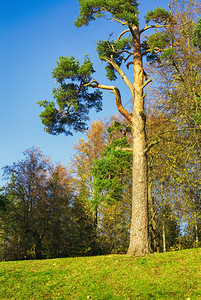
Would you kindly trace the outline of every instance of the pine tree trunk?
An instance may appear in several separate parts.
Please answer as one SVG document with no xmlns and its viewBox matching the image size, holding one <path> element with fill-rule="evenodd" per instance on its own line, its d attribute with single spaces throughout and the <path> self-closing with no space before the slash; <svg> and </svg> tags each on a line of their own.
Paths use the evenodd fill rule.
<svg viewBox="0 0 201 300">
<path fill-rule="evenodd" d="M 133 41 L 134 47 L 133 51 L 134 55 L 134 87 L 135 95 L 133 101 L 133 110 L 132 114 L 133 118 L 132 130 L 133 138 L 133 159 L 132 182 L 132 213 L 130 235 L 130 243 L 128 251 L 128 255 L 144 256 L 150 252 L 149 248 L 148 227 L 148 202 L 147 179 L 147 161 L 145 152 L 146 146 L 145 123 L 144 103 L 143 90 L 142 88 L 143 84 L 143 70 L 141 50 L 140 41 L 139 29 L 135 26 L 133 29 Z"/>
</svg>

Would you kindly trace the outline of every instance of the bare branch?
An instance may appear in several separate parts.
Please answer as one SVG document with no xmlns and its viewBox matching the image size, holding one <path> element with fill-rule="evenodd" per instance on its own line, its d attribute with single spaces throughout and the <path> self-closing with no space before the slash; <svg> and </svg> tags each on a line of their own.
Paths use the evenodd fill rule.
<svg viewBox="0 0 201 300">
<path fill-rule="evenodd" d="M 133 52 L 126 52 L 130 55 L 126 56 L 128 57 L 124 59 L 124 62 L 126 62 L 130 57 L 131 56 L 133 55 Z"/>
<path fill-rule="evenodd" d="M 142 56 L 143 56 L 150 52 L 150 49 L 148 49 L 142 52 Z"/>
<path fill-rule="evenodd" d="M 155 49 L 153 49 L 155 53 L 156 54 L 157 54 L 164 51 L 164 49 L 156 47 L 153 48 Z M 151 49 L 149 49 L 145 50 L 142 54 L 142 56 L 143 56 L 151 51 L 149 50 Z"/>
<path fill-rule="evenodd" d="M 98 88 L 102 89 L 109 90 L 113 91 L 115 87 L 114 86 L 110 86 L 98 84 L 100 83 L 95 80 L 92 80 L 92 81 L 84 85 L 85 86 L 91 87 L 94 88 Z"/>
<path fill-rule="evenodd" d="M 145 80 L 148 80 L 148 77 L 146 72 L 143 68 L 143 73 Z"/>
<path fill-rule="evenodd" d="M 179 68 L 176 63 L 172 55 L 171 59 L 172 57 L 172 62 L 173 66 L 176 70 L 179 75 L 182 82 L 184 83 L 185 82 L 183 77 L 179 69 Z"/>
<path fill-rule="evenodd" d="M 141 89 L 144 89 L 146 85 L 148 85 L 151 81 L 152 83 L 152 78 L 151 80 L 150 78 L 146 80 L 142 86 Z"/>
<path fill-rule="evenodd" d="M 129 58 L 132 54 L 133 56 L 133 52 L 131 52 L 127 50 L 122 50 L 122 53 L 126 53 L 130 55 L 128 56 Z M 127 60 L 128 58 L 125 59 Z"/>
<path fill-rule="evenodd" d="M 121 77 L 126 84 L 130 90 L 132 95 L 134 96 L 135 93 L 134 88 L 132 84 L 125 74 L 122 70 L 114 61 L 115 60 L 110 59 L 107 57 L 102 57 L 102 59 L 106 61 L 110 64 L 111 64 Z"/>
<path fill-rule="evenodd" d="M 118 54 L 125 53 L 129 54 L 129 56 L 133 55 L 133 52 L 131 52 L 127 50 L 121 50 L 119 51 L 113 51 L 113 52 Z"/>
<path fill-rule="evenodd" d="M 171 26 L 173 25 L 164 25 L 166 24 L 162 25 L 158 25 L 157 24 L 153 25 L 148 25 L 150 26 L 146 25 L 143 29 L 140 30 L 140 34 L 149 29 L 156 28 L 166 28 Z"/>
<path fill-rule="evenodd" d="M 148 145 L 144 151 L 145 155 L 152 147 L 160 142 L 160 141 L 159 137 L 157 140 L 152 142 Z"/>
<path fill-rule="evenodd" d="M 134 64 L 134 62 L 130 62 L 126 64 L 127 69 L 129 69 L 129 66 L 133 64 Z"/>
<path fill-rule="evenodd" d="M 132 124 L 133 124 L 133 118 L 131 114 L 123 107 L 121 100 L 121 96 L 118 88 L 116 87 L 115 86 L 113 91 L 114 91 L 116 105 L 119 112 Z"/>
<path fill-rule="evenodd" d="M 109 18 L 109 20 L 112 20 L 118 22 L 124 26 L 127 25 L 127 22 L 123 22 L 115 18 Z"/>
<path fill-rule="evenodd" d="M 123 31 L 119 36 L 117 40 L 118 42 L 122 36 L 126 33 L 130 31 L 130 29 L 127 29 Z"/>
<path fill-rule="evenodd" d="M 154 47 L 153 51 L 154 49 L 154 54 L 157 54 L 164 51 L 165 49 L 160 48 L 156 47 L 155 47 Z M 142 54 L 142 56 L 143 56 L 150 52 L 150 49 L 145 50 Z"/>
<path fill-rule="evenodd" d="M 149 220 L 149 225 L 151 225 L 151 223 L 154 219 L 159 207 L 160 207 L 161 204 L 159 204 L 156 208 L 152 217 L 151 218 L 150 222 Z"/>
<path fill-rule="evenodd" d="M 131 114 L 123 107 L 121 100 L 121 96 L 118 88 L 114 86 L 110 86 L 104 85 L 99 84 L 96 80 L 92 80 L 92 81 L 84 85 L 86 86 L 94 88 L 98 88 L 107 90 L 111 90 L 112 94 L 113 92 L 115 96 L 115 100 L 118 111 L 132 124 L 133 124 L 133 118 Z"/>
<path fill-rule="evenodd" d="M 94 88 L 98 87 L 99 83 L 95 80 L 93 80 L 90 82 L 85 84 L 84 86 L 89 86 L 93 88 Z"/>
<path fill-rule="evenodd" d="M 177 132 L 188 131 L 201 131 L 201 128 L 183 128 L 185 129 L 180 129 L 170 130 L 164 131 L 159 134 L 159 136 L 167 133 Z"/>
</svg>

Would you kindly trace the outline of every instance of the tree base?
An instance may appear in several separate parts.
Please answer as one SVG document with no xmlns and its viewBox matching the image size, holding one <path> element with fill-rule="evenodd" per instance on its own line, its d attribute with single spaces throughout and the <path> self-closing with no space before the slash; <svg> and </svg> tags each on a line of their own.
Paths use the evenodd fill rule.
<svg viewBox="0 0 201 300">
<path fill-rule="evenodd" d="M 127 254 L 128 255 L 139 257 L 143 257 L 149 255 L 151 253 L 149 245 L 145 245 L 144 247 L 134 247 L 136 246 L 132 247 L 131 244 L 128 249 Z"/>
</svg>

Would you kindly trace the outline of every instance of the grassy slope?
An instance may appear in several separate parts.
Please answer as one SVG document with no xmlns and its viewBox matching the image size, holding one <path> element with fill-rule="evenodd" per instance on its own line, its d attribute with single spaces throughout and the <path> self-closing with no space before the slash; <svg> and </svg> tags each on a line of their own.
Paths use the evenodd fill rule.
<svg viewBox="0 0 201 300">
<path fill-rule="evenodd" d="M 89 257 L 58 259 L 35 261 L 0 262 L 0 299 L 86 299 L 106 299 L 110 300 L 115 299 L 193 299 L 201 299 L 201 249 L 192 249 L 162 254 L 155 254 L 142 258 L 138 258 L 122 255 L 114 255 L 94 257 Z"/>
</svg>

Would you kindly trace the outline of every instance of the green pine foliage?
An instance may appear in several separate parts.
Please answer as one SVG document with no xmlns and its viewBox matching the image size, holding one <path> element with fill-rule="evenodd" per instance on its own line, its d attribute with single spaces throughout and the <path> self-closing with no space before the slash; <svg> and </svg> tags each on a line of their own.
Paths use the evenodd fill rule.
<svg viewBox="0 0 201 300">
<path fill-rule="evenodd" d="M 94 187 L 97 201 L 102 202 L 111 203 L 122 200 L 123 194 L 125 191 L 129 181 L 129 175 L 131 176 L 132 157 L 132 153 L 129 151 L 123 150 L 123 148 L 130 148 L 126 136 L 125 138 L 113 140 L 106 148 L 103 154 L 103 158 L 99 160 L 94 160 L 95 166 L 91 169 L 94 177 Z"/>
<path fill-rule="evenodd" d="M 138 26 L 138 20 L 136 16 L 138 12 L 138 1 L 128 0 L 79 0 L 80 6 L 80 14 L 77 19 L 75 23 L 76 27 L 80 27 L 84 25 L 88 25 L 90 21 L 94 20 L 98 18 L 106 16 L 105 15 L 105 13 L 109 13 L 115 18 L 122 21 L 129 25 L 134 25 Z"/>
<path fill-rule="evenodd" d="M 145 19 L 148 24 L 151 21 L 157 23 L 166 23 L 170 21 L 171 19 L 171 14 L 166 10 L 159 7 L 158 7 L 152 11 L 150 11 L 146 14 Z"/>
<path fill-rule="evenodd" d="M 96 84 L 92 85 L 92 75 L 95 71 L 89 57 L 86 55 L 82 64 L 72 56 L 68 57 L 59 57 L 59 62 L 57 62 L 57 67 L 53 70 L 52 74 L 55 81 L 59 86 L 53 89 L 53 95 L 54 101 L 43 100 L 38 102 L 39 106 L 44 108 L 40 115 L 45 131 L 53 135 L 63 134 L 68 135 L 72 135 L 74 130 L 76 132 L 81 132 L 87 129 L 87 123 L 89 119 L 89 112 L 93 107 L 97 111 L 102 110 L 102 93 L 96 88 Z M 131 33 L 134 26 L 139 26 L 138 21 L 138 1 L 124 0 L 80 0 L 80 14 L 74 24 L 78 27 L 89 24 L 89 22 L 97 18 L 106 16 L 121 23 L 123 25 L 127 25 Z M 117 79 L 117 74 L 122 65 L 126 63 L 127 69 L 133 62 L 133 33 L 126 37 L 122 36 L 116 40 L 100 40 L 97 44 L 97 52 L 101 61 L 106 61 L 105 69 L 107 78 L 112 81 Z M 145 54 L 148 61 L 151 62 L 160 61 L 161 51 L 169 47 L 169 37 L 167 33 L 163 32 L 158 32 L 141 42 L 142 54 Z M 160 25 L 164 25 L 171 20 L 171 15 L 168 11 L 158 8 L 146 15 L 147 26 L 150 21 Z M 92 92 L 88 89 L 91 87 L 96 89 Z"/>
<path fill-rule="evenodd" d="M 113 61 L 120 67 L 122 64 L 124 60 L 124 52 L 128 51 L 130 50 L 132 46 L 132 42 L 131 37 L 126 37 L 128 38 L 122 38 L 117 41 L 113 41 L 115 40 L 109 41 L 110 40 L 104 41 L 100 40 L 97 44 L 97 52 L 99 56 L 100 60 L 104 60 L 104 58 L 108 58 L 112 61 Z M 109 80 L 113 80 L 117 79 L 115 68 L 110 64 L 108 62 L 105 68 L 107 72 L 107 75 L 106 75 Z"/>
<path fill-rule="evenodd" d="M 150 51 L 151 55 L 154 51 L 155 50 L 160 49 L 164 49 L 168 44 L 168 47 L 170 42 L 169 33 L 167 32 L 158 32 L 151 34 L 148 38 L 148 45 L 150 49 Z"/>
<path fill-rule="evenodd" d="M 52 71 L 52 76 L 59 85 L 59 87 L 53 89 L 53 96 L 56 102 L 43 101 L 39 101 L 38 103 L 40 107 L 44 107 L 44 111 L 40 115 L 42 122 L 45 127 L 45 131 L 51 134 L 55 135 L 63 133 L 66 135 L 72 135 L 72 130 L 81 132 L 87 129 L 87 122 L 89 118 L 88 116 L 90 109 L 95 108 L 96 112 L 102 110 L 102 93 L 97 89 L 93 92 L 88 92 L 88 87 L 85 85 L 92 80 L 91 75 L 95 72 L 88 56 L 85 56 L 82 66 L 72 55 L 70 58 L 66 57 L 60 57 L 56 68 Z"/>
</svg>

